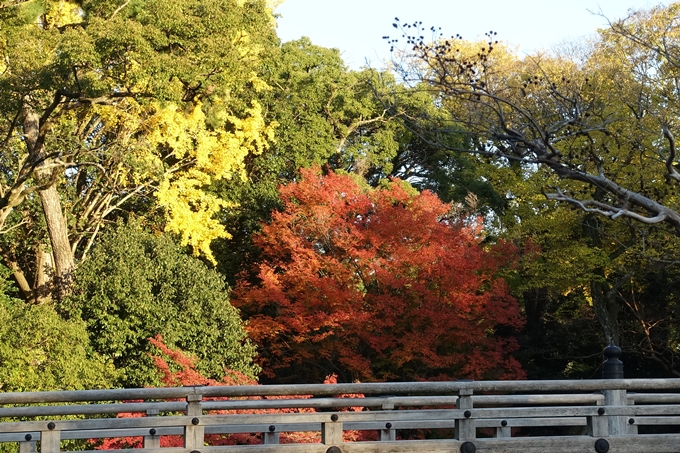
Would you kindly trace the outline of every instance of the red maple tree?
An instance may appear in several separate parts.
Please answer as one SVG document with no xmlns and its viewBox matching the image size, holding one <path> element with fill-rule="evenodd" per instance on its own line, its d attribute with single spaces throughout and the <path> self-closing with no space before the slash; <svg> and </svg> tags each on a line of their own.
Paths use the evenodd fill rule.
<svg viewBox="0 0 680 453">
<path fill-rule="evenodd" d="M 510 354 L 518 347 L 510 333 L 523 325 L 520 309 L 503 279 L 495 278 L 500 267 L 512 260 L 515 252 L 511 245 L 482 246 L 480 235 L 480 220 L 459 218 L 451 214 L 451 207 L 429 192 L 418 193 L 405 183 L 395 180 L 377 189 L 367 188 L 350 175 L 324 174 L 317 168 L 302 171 L 303 180 L 280 188 L 284 209 L 275 213 L 254 240 L 263 254 L 251 273 L 242 276 L 233 293 L 232 302 L 248 320 L 249 335 L 259 346 L 259 360 L 266 376 L 275 381 L 318 382 L 324 376 L 335 372 L 347 381 L 483 378 L 508 379 L 525 377 L 520 365 Z"/>
</svg>

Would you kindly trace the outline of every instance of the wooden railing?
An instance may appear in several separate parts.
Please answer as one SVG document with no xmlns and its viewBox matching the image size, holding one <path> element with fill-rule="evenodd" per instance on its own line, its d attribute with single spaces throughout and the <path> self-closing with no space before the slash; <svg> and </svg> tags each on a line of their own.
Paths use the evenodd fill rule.
<svg viewBox="0 0 680 453">
<path fill-rule="evenodd" d="M 143 453 L 279 452 L 320 453 L 390 452 L 594 452 L 667 453 L 680 451 L 680 379 L 608 379 L 600 380 L 516 381 L 475 381 L 306 385 L 162 388 L 0 394 L 0 417 L 5 421 L 0 423 L 0 442 L 18 442 L 21 453 L 58 453 L 64 440 L 137 436 L 143 439 Z M 260 445 L 206 446 L 209 434 L 258 433 Z M 318 443 L 280 444 L 280 433 L 311 432 L 321 433 Z M 343 442 L 343 433 L 349 431 L 373 431 L 378 441 Z M 182 447 L 160 447 L 160 438 L 167 435 L 181 436 Z M 429 439 L 413 440 L 415 430 L 430 430 Z M 285 413 L 281 410 L 308 407 L 316 412 Z M 118 414 L 131 412 L 146 416 L 117 419 Z M 341 398 L 340 394 L 361 394 L 361 398 Z M 363 411 L 347 411 L 342 408 L 362 406 Z"/>
</svg>

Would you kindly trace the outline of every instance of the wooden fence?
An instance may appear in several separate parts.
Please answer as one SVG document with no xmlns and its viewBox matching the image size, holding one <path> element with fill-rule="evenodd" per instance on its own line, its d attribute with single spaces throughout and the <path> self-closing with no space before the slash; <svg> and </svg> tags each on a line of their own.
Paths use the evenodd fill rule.
<svg viewBox="0 0 680 453">
<path fill-rule="evenodd" d="M 402 452 L 594 452 L 667 453 L 680 451 L 680 379 L 604 379 L 600 380 L 515 381 L 476 381 L 209 387 L 192 387 L 16 393 L 0 393 L 0 416 L 4 422 L 0 423 L 0 442 L 18 442 L 20 453 L 58 453 L 66 440 L 136 436 L 143 439 L 141 453 L 281 452 L 317 453 Z M 210 446 L 205 443 L 214 434 L 230 435 L 236 433 L 258 433 L 260 445 Z M 320 443 L 283 443 L 281 433 L 320 432 Z M 343 442 L 343 434 L 350 431 L 370 431 L 378 434 L 375 441 Z M 181 436 L 180 447 L 161 447 L 160 438 L 167 435 Z M 413 440 L 415 430 L 429 430 L 429 439 Z M 135 413 L 141 416 L 120 418 L 121 413 Z M 284 412 L 302 408 L 315 410 L 293 413 Z M 364 408 L 359 411 L 346 410 L 357 405 Z M 344 399 L 340 394 L 363 395 Z"/>
<path fill-rule="evenodd" d="M 624 379 L 620 349 L 612 344 L 604 349 L 603 380 L 413 382 L 352 384 L 158 388 L 11 393 L 0 393 L 0 443 L 18 443 L 20 453 L 59 453 L 66 441 L 138 438 L 139 453 L 204 453 L 259 452 L 307 453 L 458 452 L 465 453 L 486 452 L 503 453 L 526 452 L 669 453 L 680 452 L 680 379 Z M 224 445 L 224 440 L 244 434 L 256 434 L 257 445 Z M 291 433 L 318 433 L 317 442 L 295 443 Z M 349 442 L 347 433 L 372 432 L 376 440 L 367 441 L 359 435 Z M 163 436 L 172 440 L 173 447 L 161 446 Z"/>
</svg>

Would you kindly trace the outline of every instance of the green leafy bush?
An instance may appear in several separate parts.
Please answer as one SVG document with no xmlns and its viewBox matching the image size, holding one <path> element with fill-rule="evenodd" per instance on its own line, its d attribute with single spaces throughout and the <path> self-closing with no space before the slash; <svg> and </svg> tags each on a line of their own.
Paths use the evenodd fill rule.
<svg viewBox="0 0 680 453">
<path fill-rule="evenodd" d="M 148 354 L 150 346 L 147 339 L 161 334 L 168 346 L 184 350 L 196 356 L 198 369 L 206 376 L 215 378 L 223 376 L 225 367 L 254 377 L 260 369 L 253 363 L 256 347 L 248 341 L 238 311 L 229 303 L 226 285 L 222 277 L 199 260 L 188 255 L 168 235 L 149 233 L 135 223 L 126 225 L 119 223 L 107 232 L 88 258 L 76 271 L 76 290 L 63 304 L 64 313 L 71 318 L 81 319 L 86 322 L 90 340 L 95 350 L 111 360 L 122 373 L 119 384 L 129 387 L 159 384 L 152 361 Z"/>
<path fill-rule="evenodd" d="M 52 304 L 32 305 L 13 297 L 14 290 L 8 280 L 9 270 L 0 264 L 0 391 L 7 392 L 52 390 L 61 389 L 86 389 L 107 387 L 112 384 L 115 374 L 112 364 L 94 352 L 90 346 L 85 323 L 77 319 L 65 320 L 58 314 Z"/>
</svg>

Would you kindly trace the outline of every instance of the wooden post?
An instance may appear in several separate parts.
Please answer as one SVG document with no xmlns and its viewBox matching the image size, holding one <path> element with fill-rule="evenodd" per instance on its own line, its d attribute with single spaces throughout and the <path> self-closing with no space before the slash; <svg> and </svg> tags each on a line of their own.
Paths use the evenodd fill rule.
<svg viewBox="0 0 680 453">
<path fill-rule="evenodd" d="M 338 421 L 339 418 L 337 414 L 330 415 L 331 421 L 322 423 L 322 432 L 321 430 L 322 438 L 322 443 L 325 445 L 341 445 L 343 442 L 343 423 Z"/>
<path fill-rule="evenodd" d="M 588 435 L 595 437 L 605 437 L 609 436 L 609 418 L 606 414 L 606 410 L 604 407 L 598 408 L 598 415 L 587 416 Z"/>
<path fill-rule="evenodd" d="M 499 438 L 508 438 L 512 437 L 511 431 L 511 427 L 507 426 L 507 422 L 508 421 L 504 420 L 501 422 L 501 426 L 496 428 L 496 437 Z"/>
<path fill-rule="evenodd" d="M 152 428 L 149 431 L 149 435 L 143 437 L 143 448 L 147 449 L 160 448 L 160 436 L 156 434 L 156 430 Z M 148 409 L 145 414 L 149 417 L 153 417 L 158 415 L 159 411 L 156 409 Z"/>
<path fill-rule="evenodd" d="M 19 453 L 37 453 L 36 446 L 36 441 L 29 440 L 25 441 L 19 442 Z"/>
<path fill-rule="evenodd" d="M 280 442 L 280 434 L 275 432 L 265 432 L 264 435 L 264 444 L 279 444 Z"/>
<path fill-rule="evenodd" d="M 381 429 L 379 432 L 379 440 L 382 441 L 396 441 L 396 430 L 392 428 L 392 423 L 387 422 L 385 426 L 385 429 Z"/>
<path fill-rule="evenodd" d="M 603 353 L 606 359 L 603 364 L 603 379 L 624 379 L 623 363 L 619 359 L 623 351 L 612 342 L 604 349 Z M 605 406 L 623 406 L 628 405 L 626 389 L 620 390 L 606 390 L 603 392 L 605 397 Z M 628 425 L 626 416 L 610 416 L 608 419 L 608 427 L 609 435 L 624 435 L 628 433 Z"/>
<path fill-rule="evenodd" d="M 269 426 L 269 431 L 263 433 L 263 443 L 266 444 L 279 444 L 280 442 L 280 433 L 276 432 L 276 428 L 274 424 Z"/>
<path fill-rule="evenodd" d="M 55 429 L 55 423 L 51 421 L 48 425 L 48 429 L 41 431 L 41 442 L 40 453 L 60 453 L 60 431 Z"/>
<path fill-rule="evenodd" d="M 638 434 L 638 425 L 635 418 L 631 416 L 625 420 L 627 427 L 627 434 Z M 635 405 L 635 400 L 633 397 L 632 401 L 628 400 L 626 401 L 627 405 Z M 629 396 L 628 391 L 626 394 L 627 398 Z"/>
<path fill-rule="evenodd" d="M 608 424 L 609 435 L 623 435 L 628 434 L 628 425 L 626 416 L 610 416 Z M 626 390 L 605 390 L 604 392 L 605 400 L 605 406 L 623 406 L 627 405 L 627 394 Z"/>
<path fill-rule="evenodd" d="M 392 428 L 392 423 L 387 422 L 384 429 L 379 430 L 379 441 L 396 441 L 396 430 Z M 383 402 L 382 407 L 381 405 L 382 410 L 394 410 L 394 404 L 390 401 L 389 396 L 384 404 Z"/>
<path fill-rule="evenodd" d="M 191 424 L 185 426 L 184 441 L 184 447 L 193 451 L 199 451 L 204 445 L 204 426 L 200 425 L 200 416 L 202 416 L 202 407 L 201 403 L 202 399 L 202 395 L 191 394 L 187 396 L 187 416 L 192 417 Z"/>
<path fill-rule="evenodd" d="M 474 419 L 471 419 L 471 410 L 473 409 L 473 402 L 471 396 L 473 393 L 473 389 L 461 389 L 459 392 L 459 397 L 456 405 L 457 409 L 465 410 L 465 414 L 470 414 L 463 419 L 456 419 L 455 424 L 455 434 L 457 440 L 470 441 L 475 440 L 476 436 L 476 428 Z"/>
</svg>

